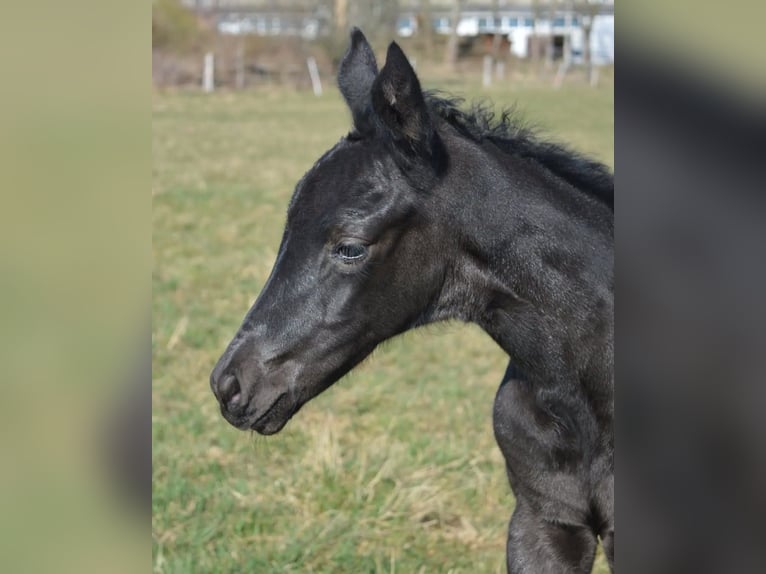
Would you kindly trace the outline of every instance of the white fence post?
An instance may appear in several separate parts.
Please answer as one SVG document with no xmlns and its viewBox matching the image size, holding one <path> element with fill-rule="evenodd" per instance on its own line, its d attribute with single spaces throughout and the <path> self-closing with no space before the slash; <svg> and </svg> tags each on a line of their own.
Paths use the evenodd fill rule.
<svg viewBox="0 0 766 574">
<path fill-rule="evenodd" d="M 236 73 L 235 83 L 237 90 L 243 90 L 245 87 L 245 68 L 244 45 L 244 41 L 240 40 L 238 44 L 237 50 L 236 67 Z"/>
<path fill-rule="evenodd" d="M 214 91 L 214 54 L 211 52 L 207 52 L 204 59 L 203 84 L 203 89 L 206 93 L 210 93 Z"/>
<path fill-rule="evenodd" d="M 315 58 L 312 56 L 307 59 L 307 64 L 314 94 L 316 96 L 322 96 L 322 86 L 321 81 L 318 70 L 317 64 Z"/>
</svg>

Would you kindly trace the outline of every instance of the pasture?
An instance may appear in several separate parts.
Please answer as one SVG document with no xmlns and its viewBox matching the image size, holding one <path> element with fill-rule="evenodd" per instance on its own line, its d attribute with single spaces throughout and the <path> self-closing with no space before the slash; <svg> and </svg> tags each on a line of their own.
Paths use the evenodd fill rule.
<svg viewBox="0 0 766 574">
<path fill-rule="evenodd" d="M 351 118 L 334 86 L 322 96 L 281 90 L 205 95 L 194 93 L 155 94 L 153 98 L 153 519 L 153 568 L 155 572 L 374 573 L 504 573 L 505 537 L 513 502 L 491 424 L 492 401 L 508 360 L 498 346 L 476 327 L 452 323 L 428 327 L 390 341 L 347 377 L 303 408 L 281 433 L 268 439 L 236 430 L 223 420 L 208 385 L 209 373 L 267 278 L 280 241 L 287 204 L 296 182 L 321 154 L 349 130 Z M 498 106 L 517 102 L 524 115 L 549 135 L 608 163 L 613 163 L 613 93 L 610 81 L 595 89 L 571 82 L 558 91 L 533 83 L 497 85 L 488 91 L 465 84 L 433 83 L 423 74 L 423 88 L 439 87 L 470 97 L 489 97 Z M 599 554 L 594 572 L 607 572 L 605 559 Z"/>
</svg>

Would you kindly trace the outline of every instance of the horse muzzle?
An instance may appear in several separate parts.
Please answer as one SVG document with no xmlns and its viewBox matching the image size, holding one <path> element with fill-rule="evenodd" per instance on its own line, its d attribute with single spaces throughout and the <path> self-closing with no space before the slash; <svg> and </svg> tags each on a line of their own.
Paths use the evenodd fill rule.
<svg viewBox="0 0 766 574">
<path fill-rule="evenodd" d="M 220 364 L 212 371 L 210 378 L 210 387 L 218 401 L 223 418 L 233 426 L 241 430 L 247 430 L 251 429 L 265 435 L 274 434 L 283 428 L 289 420 L 301 406 L 292 396 L 288 389 L 281 393 L 272 388 L 267 388 L 265 392 L 258 392 L 257 384 L 242 381 L 238 375 L 228 369 L 222 368 Z"/>
</svg>

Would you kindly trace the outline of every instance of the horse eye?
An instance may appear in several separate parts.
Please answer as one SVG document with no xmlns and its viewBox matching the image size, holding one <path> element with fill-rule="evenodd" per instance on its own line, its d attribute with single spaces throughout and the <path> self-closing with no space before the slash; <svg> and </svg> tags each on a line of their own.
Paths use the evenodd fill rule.
<svg viewBox="0 0 766 574">
<path fill-rule="evenodd" d="M 367 254 L 367 248 L 361 244 L 344 243 L 337 246 L 335 250 L 335 255 L 340 258 L 343 262 L 350 263 L 357 262 L 363 259 Z"/>
</svg>

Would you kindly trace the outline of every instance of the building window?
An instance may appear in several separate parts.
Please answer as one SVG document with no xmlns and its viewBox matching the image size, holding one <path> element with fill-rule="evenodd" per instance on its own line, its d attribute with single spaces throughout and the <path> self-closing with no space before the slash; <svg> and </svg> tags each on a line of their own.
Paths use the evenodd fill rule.
<svg viewBox="0 0 766 574">
<path fill-rule="evenodd" d="M 509 27 L 513 28 L 518 27 L 519 23 L 519 19 L 516 17 L 510 17 L 505 19 L 506 21 L 506 25 Z"/>
<path fill-rule="evenodd" d="M 487 18 L 479 18 L 478 21 L 478 26 L 480 30 L 486 30 L 489 26 L 489 19 Z"/>
<path fill-rule="evenodd" d="M 442 30 L 449 29 L 450 25 L 450 21 L 448 17 L 440 17 L 432 20 L 432 25 L 434 29 L 438 30 Z"/>
<path fill-rule="evenodd" d="M 571 25 L 574 26 L 578 26 L 580 25 L 580 21 L 579 16 L 573 15 L 571 18 Z"/>
<path fill-rule="evenodd" d="M 563 27 L 566 25 L 566 21 L 564 17 L 562 16 L 558 16 L 554 18 L 553 22 L 553 26 L 558 27 Z"/>
<path fill-rule="evenodd" d="M 534 25 L 534 19 L 532 18 L 526 17 L 528 18 L 524 18 L 524 26 L 527 27 L 533 27 Z"/>
</svg>

